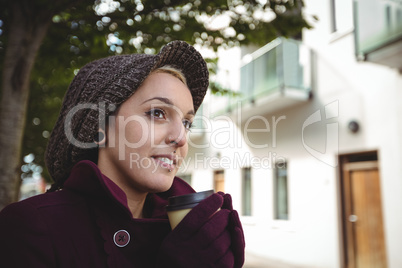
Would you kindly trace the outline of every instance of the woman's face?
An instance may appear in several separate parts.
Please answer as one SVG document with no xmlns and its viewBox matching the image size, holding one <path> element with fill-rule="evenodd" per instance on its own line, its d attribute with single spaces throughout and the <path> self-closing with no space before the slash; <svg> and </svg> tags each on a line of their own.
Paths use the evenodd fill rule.
<svg viewBox="0 0 402 268">
<path fill-rule="evenodd" d="M 192 97 L 189 88 L 181 81 L 169 73 L 152 73 L 129 99 L 120 106 L 115 116 L 109 118 L 109 124 L 106 133 L 106 147 L 100 148 L 98 165 L 102 172 L 111 179 L 126 192 L 131 191 L 143 193 L 154 192 L 163 192 L 170 188 L 177 170 L 188 151 L 187 134 L 194 117 L 194 110 Z"/>
</svg>

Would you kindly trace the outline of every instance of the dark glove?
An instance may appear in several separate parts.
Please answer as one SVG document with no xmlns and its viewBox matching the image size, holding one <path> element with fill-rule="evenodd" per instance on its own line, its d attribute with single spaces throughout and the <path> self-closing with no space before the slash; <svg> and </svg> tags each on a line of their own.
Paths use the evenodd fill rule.
<svg viewBox="0 0 402 268">
<path fill-rule="evenodd" d="M 218 192 L 224 199 L 223 206 L 222 204 L 222 209 L 227 209 L 230 211 L 229 218 L 228 228 L 231 234 L 231 240 L 232 238 L 231 247 L 235 260 L 234 267 L 242 267 L 244 263 L 245 259 L 244 253 L 245 249 L 245 242 L 243 229 L 240 221 L 239 216 L 236 210 L 233 210 L 232 201 L 230 194 L 225 194 L 222 192 Z"/>
<path fill-rule="evenodd" d="M 201 202 L 195 207 L 188 214 L 165 239 L 162 243 L 158 257 L 157 263 L 157 267 L 229 267 L 241 267 L 244 261 L 244 240 L 240 222 L 237 217 L 237 213 L 231 210 L 231 199 L 222 193 L 216 193 Z M 235 237 L 231 238 L 234 233 Z"/>
</svg>

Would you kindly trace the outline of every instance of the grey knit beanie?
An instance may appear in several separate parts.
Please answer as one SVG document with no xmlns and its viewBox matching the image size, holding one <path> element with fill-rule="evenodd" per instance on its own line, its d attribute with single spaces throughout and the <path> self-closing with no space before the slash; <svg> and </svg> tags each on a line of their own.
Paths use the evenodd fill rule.
<svg viewBox="0 0 402 268">
<path fill-rule="evenodd" d="M 199 108 L 207 91 L 209 80 L 209 75 L 206 63 L 198 51 L 190 45 L 182 41 L 173 41 L 162 48 L 158 55 L 137 54 L 113 56 L 91 62 L 82 67 L 71 83 L 65 96 L 59 116 L 49 140 L 46 152 L 46 164 L 50 174 L 55 182 L 50 191 L 56 190 L 62 187 L 72 168 L 76 163 L 82 160 L 90 160 L 97 163 L 98 149 L 94 141 L 100 126 L 109 115 L 133 94 L 150 73 L 155 69 L 167 65 L 172 66 L 182 71 L 187 80 L 187 84 L 191 92 L 195 111 Z"/>
</svg>

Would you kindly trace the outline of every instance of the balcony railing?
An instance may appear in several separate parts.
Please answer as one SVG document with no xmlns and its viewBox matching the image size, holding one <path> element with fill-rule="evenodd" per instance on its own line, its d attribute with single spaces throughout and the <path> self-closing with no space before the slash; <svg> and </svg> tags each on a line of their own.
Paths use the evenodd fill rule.
<svg viewBox="0 0 402 268">
<path fill-rule="evenodd" d="M 402 54 L 402 0 L 354 0 L 355 48 L 358 59 L 362 60 L 366 60 L 402 69 L 402 62 L 401 58 Z"/>
<path fill-rule="evenodd" d="M 268 112 L 272 110 L 283 108 L 289 105 L 278 101 L 282 98 L 297 100 L 304 100 L 308 99 L 311 91 L 311 50 L 302 45 L 300 42 L 283 38 L 278 38 L 251 54 L 244 57 L 242 66 L 240 72 L 240 90 L 236 96 L 231 96 L 227 97 L 224 109 L 214 114 L 217 115 L 234 111 L 240 108 L 253 109 L 269 104 L 267 109 L 258 112 Z"/>
</svg>

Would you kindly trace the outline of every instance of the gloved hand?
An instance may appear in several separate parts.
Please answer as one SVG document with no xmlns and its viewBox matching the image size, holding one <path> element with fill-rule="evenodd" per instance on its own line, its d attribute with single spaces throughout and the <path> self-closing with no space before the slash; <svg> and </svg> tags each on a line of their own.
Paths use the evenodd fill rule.
<svg viewBox="0 0 402 268">
<path fill-rule="evenodd" d="M 233 210 L 232 201 L 230 194 L 225 194 L 222 192 L 218 192 L 224 199 L 223 206 L 222 204 L 222 209 L 227 209 L 230 211 L 229 218 L 228 228 L 231 234 L 232 244 L 231 242 L 231 247 L 235 260 L 234 267 L 242 267 L 244 263 L 245 259 L 244 253 L 245 247 L 245 242 L 243 229 L 239 217 L 237 210 Z"/>
<path fill-rule="evenodd" d="M 215 267 L 224 268 L 241 267 L 244 262 L 244 238 L 243 233 L 237 212 L 233 210 L 230 195 L 226 195 L 222 193 L 215 193 L 203 201 L 191 210 L 188 214 L 165 239 L 162 243 L 157 261 L 157 267 Z"/>
</svg>

